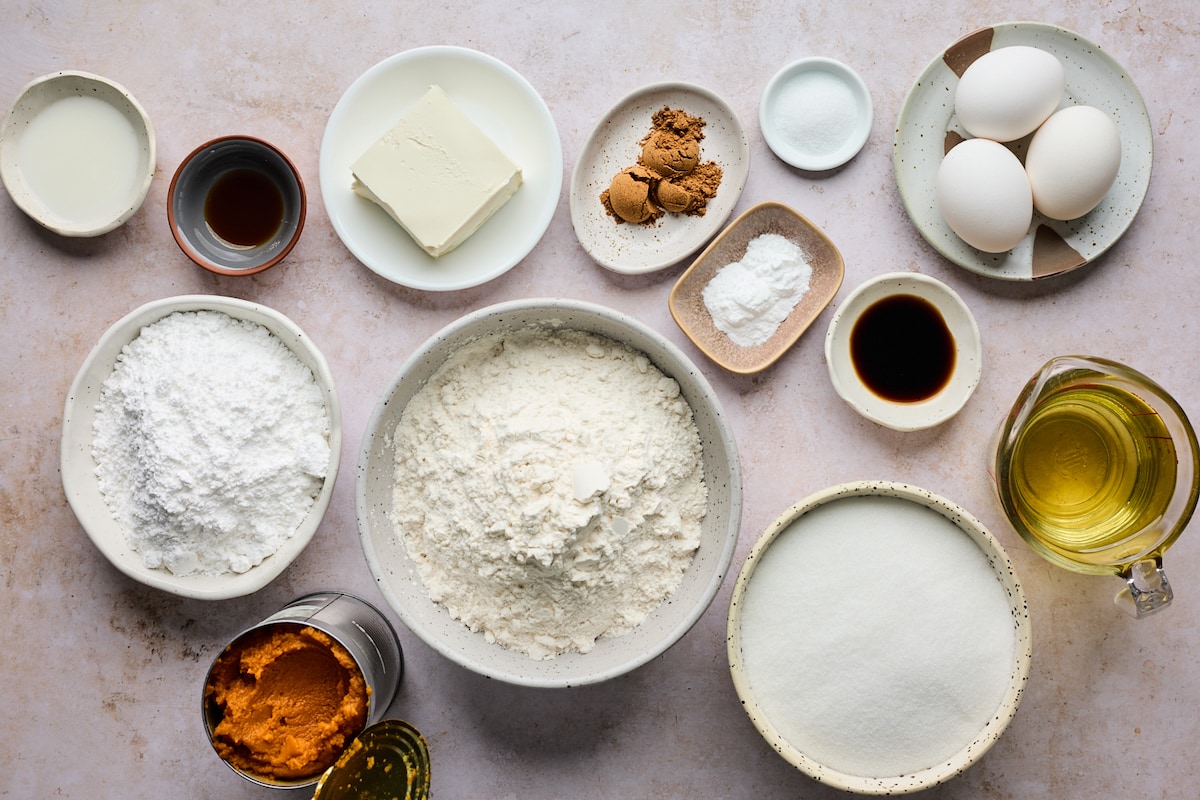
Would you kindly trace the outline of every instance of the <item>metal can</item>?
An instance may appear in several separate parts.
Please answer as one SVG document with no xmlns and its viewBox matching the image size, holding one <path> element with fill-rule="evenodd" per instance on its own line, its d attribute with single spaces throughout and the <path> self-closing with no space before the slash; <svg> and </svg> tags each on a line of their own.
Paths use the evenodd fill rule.
<svg viewBox="0 0 1200 800">
<path fill-rule="evenodd" d="M 396 695 L 403 673 L 402 651 L 395 630 L 383 614 L 372 605 L 354 596 L 338 592 L 320 592 L 298 598 L 277 612 L 239 634 L 213 661 L 206 675 L 202 692 L 202 713 L 209 740 L 217 753 L 216 729 L 224 713 L 213 697 L 214 672 L 226 653 L 234 652 L 250 638 L 264 635 L 264 629 L 284 626 L 297 629 L 311 628 L 324 634 L 345 649 L 361 674 L 367 689 L 367 707 L 364 728 L 380 721 Z M 324 767 L 311 775 L 290 779 L 258 774 L 242 768 L 222 756 L 222 761 L 241 776 L 259 785 L 280 788 L 296 788 L 316 784 Z M 346 739 L 348 745 L 353 736 Z"/>
</svg>

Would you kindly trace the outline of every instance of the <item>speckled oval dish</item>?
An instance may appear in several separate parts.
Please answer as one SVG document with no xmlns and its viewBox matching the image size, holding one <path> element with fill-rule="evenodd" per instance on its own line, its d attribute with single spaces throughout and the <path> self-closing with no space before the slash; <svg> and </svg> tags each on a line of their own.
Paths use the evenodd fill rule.
<svg viewBox="0 0 1200 800">
<path fill-rule="evenodd" d="M 746 132 L 736 113 L 723 99 L 705 88 L 685 83 L 671 82 L 642 87 L 623 98 L 601 119 L 584 144 L 573 174 L 570 192 L 570 212 L 575 233 L 584 250 L 603 267 L 622 274 L 645 274 L 670 267 L 698 251 L 727 221 L 740 197 L 748 175 L 750 152 Z M 640 151 L 639 143 L 651 129 L 651 116 L 666 105 L 706 120 L 700 155 L 701 161 L 715 161 L 724 172 L 716 195 L 708 204 L 705 215 L 666 214 L 653 225 L 618 223 L 606 212 L 600 198 L 615 174 L 636 163 Z"/>
<path fill-rule="evenodd" d="M 948 781 L 978 761 L 1003 734 L 1018 709 L 1031 666 L 1032 628 L 1023 587 L 1007 554 L 981 523 L 960 506 L 924 489 L 889 481 L 864 481 L 839 485 L 817 492 L 788 509 L 765 530 L 750 551 L 734 583 L 728 617 L 727 655 L 736 691 L 755 728 L 786 761 L 814 779 L 838 789 L 868 795 L 892 795 L 917 791 Z M 820 697 L 822 687 L 850 679 L 868 680 L 885 671 L 898 683 L 885 689 L 888 702 L 856 706 L 852 697 Z M 805 559 L 843 541 L 849 554 L 856 546 L 877 547 L 879 530 L 893 548 L 876 557 L 838 559 L 835 563 L 811 563 Z M 896 626 L 896 636 L 858 637 L 853 620 L 878 613 L 917 621 Z M 907 710 L 944 707 L 952 695 L 964 719 L 951 736 L 928 720 Z M 834 596 L 806 589 L 805 572 L 831 569 L 846 586 Z M 967 568 L 953 576 L 940 569 L 941 586 L 924 582 L 930 554 Z M 793 646 L 811 647 L 814 640 L 830 658 L 796 660 Z M 890 720 L 906 725 L 916 716 L 918 741 L 896 734 Z M 915 641 L 908 634 L 920 624 L 947 633 Z M 994 592 L 980 585 L 978 573 L 990 569 L 996 580 Z M 854 592 L 856 582 L 873 581 L 871 592 Z M 888 610 L 877 607 L 879 597 L 889 597 Z M 852 733 L 866 727 L 866 743 Z M 970 604 L 954 603 L 960 596 L 970 596 Z M 941 665 L 951 659 L 958 663 L 952 670 Z"/>
<path fill-rule="evenodd" d="M 808 219 L 782 203 L 768 201 L 754 206 L 741 214 L 717 238 L 713 240 L 680 277 L 670 292 L 668 303 L 672 316 L 681 329 L 708 358 L 729 371 L 739 374 L 752 374 L 766 369 L 788 351 L 828 305 L 841 286 L 844 275 L 844 263 L 840 252 L 829 238 Z M 742 258 L 750 241 L 764 233 L 781 234 L 801 247 L 812 270 L 808 290 L 770 338 L 760 344 L 750 347 L 740 346 L 716 326 L 703 298 L 704 289 L 723 267 Z"/>
<path fill-rule="evenodd" d="M 366 560 L 385 598 L 404 623 L 427 644 L 453 662 L 482 675 L 517 685 L 558 688 L 598 683 L 626 673 L 662 654 L 683 636 L 707 609 L 727 574 L 738 537 L 742 506 L 741 471 L 732 430 L 715 392 L 695 365 L 662 335 L 625 314 L 598 305 L 567 299 L 530 299 L 501 303 L 472 312 L 442 329 L 412 354 L 378 402 L 365 430 L 356 479 L 356 506 L 359 532 Z M 409 401 L 456 350 L 478 337 L 533 327 L 587 331 L 611 338 L 645 354 L 665 375 L 674 378 L 693 412 L 703 448 L 703 469 L 708 492 L 708 508 L 701 525 L 700 546 L 679 587 L 634 629 L 623 635 L 600 638 L 588 653 L 568 652 L 542 661 L 488 640 L 483 632 L 471 630 L 430 597 L 392 520 L 395 484 L 395 430 Z"/>
<path fill-rule="evenodd" d="M 1090 263 L 1116 243 L 1132 223 L 1147 192 L 1152 166 L 1153 132 L 1144 101 L 1123 67 L 1095 44 L 1076 33 L 1056 26 L 1030 22 L 1011 22 L 980 29 L 956 41 L 930 63 L 911 89 L 900 112 L 894 144 L 894 170 L 906 211 L 924 238 L 947 259 L 979 275 L 1013 281 L 1028 281 L 1066 272 Z M 1121 164 L 1115 183 L 1103 201 L 1085 216 L 1068 222 L 1051 220 L 1035 212 L 1029 234 L 1014 248 L 1006 253 L 990 254 L 972 248 L 955 235 L 938 212 L 935 196 L 936 173 L 945 151 L 967 135 L 954 116 L 954 96 L 959 77 L 973 61 L 990 50 L 1013 45 L 1029 45 L 1056 55 L 1066 68 L 1066 90 L 1060 107 L 1079 104 L 1096 106 L 1113 117 L 1121 138 Z M 1011 146 L 1022 157 L 1027 138 Z"/>
<path fill-rule="evenodd" d="M 509 271 L 535 247 L 550 224 L 562 190 L 563 158 L 557 127 L 544 99 L 524 77 L 496 58 L 464 47 L 432 46 L 403 51 L 378 63 L 353 82 L 332 111 L 321 143 L 319 164 L 322 198 L 335 231 L 356 259 L 381 276 L 403 286 L 430 291 L 460 290 L 485 283 Z M 512 198 L 456 249 L 436 259 L 428 255 L 382 208 L 352 192 L 350 166 L 434 84 L 441 86 L 460 110 L 485 132 L 522 170 L 523 183 Z"/>
<path fill-rule="evenodd" d="M 0 128 L 0 178 L 17 206 L 45 228 L 67 237 L 91 237 L 106 233 L 125 223 L 142 206 L 155 173 L 156 143 L 154 129 L 147 113 L 128 90 L 116 82 L 88 72 L 68 70 L 42 76 L 25 85 Z M 116 112 L 117 128 L 128 126 L 124 135 L 108 140 L 99 139 L 95 133 L 72 126 L 57 112 L 66 106 L 58 101 L 78 99 L 98 100 Z M 41 139 L 34 144 L 54 143 L 55 154 L 42 153 L 41 161 L 52 163 L 53 169 L 32 170 L 26 144 L 31 135 Z M 53 177 L 57 181 L 67 181 L 72 188 L 73 201 L 64 204 L 47 182 Z M 102 176 L 107 180 L 86 190 L 86 203 L 79 198 L 85 184 L 76 177 L 83 173 Z M 127 137 L 132 144 L 122 148 L 119 143 Z M 120 167 L 128 162 L 128 173 Z"/>
<path fill-rule="evenodd" d="M 863 282 L 847 296 L 831 319 L 825 340 L 825 355 L 830 379 L 839 396 L 859 414 L 877 423 L 896 430 L 911 431 L 932 427 L 947 421 L 960 411 L 972 395 L 981 378 L 983 355 L 981 336 L 976 320 L 965 302 L 952 288 L 934 278 L 918 273 L 895 272 L 882 274 Z M 872 305 L 884 298 L 898 295 L 914 295 L 932 304 L 941 315 L 954 340 L 955 360 L 951 377 L 945 386 L 928 398 L 914 402 L 896 402 L 881 397 L 868 389 L 858 374 L 851 355 L 851 339 L 855 324 Z"/>
<path fill-rule="evenodd" d="M 269 307 L 236 298 L 202 295 L 186 295 L 152 301 L 132 311 L 109 328 L 88 355 L 72 383 L 65 404 L 60 455 L 63 486 L 68 501 L 79 522 L 99 551 L 122 573 L 146 585 L 180 596 L 204 600 L 220 600 L 243 596 L 261 589 L 281 574 L 306 547 L 321 522 L 330 501 L 339 466 L 342 435 L 340 408 L 333 378 L 323 355 L 293 321 Z M 100 392 L 124 346 L 137 337 L 144 327 L 178 311 L 212 310 L 260 324 L 281 340 L 312 373 L 324 396 L 330 419 L 330 456 L 322 488 L 297 530 L 275 553 L 243 573 L 175 575 L 166 570 L 146 567 L 140 554 L 129 547 L 125 535 L 101 495 L 92 448 L 93 428 Z"/>
</svg>

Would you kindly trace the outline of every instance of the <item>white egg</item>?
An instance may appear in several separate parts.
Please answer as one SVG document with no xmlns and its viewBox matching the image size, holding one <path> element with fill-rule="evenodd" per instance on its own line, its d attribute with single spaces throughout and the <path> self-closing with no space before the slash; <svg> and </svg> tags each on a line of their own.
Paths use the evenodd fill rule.
<svg viewBox="0 0 1200 800">
<path fill-rule="evenodd" d="M 936 200 L 941 214 L 953 232 L 971 246 L 982 251 L 995 253 L 1008 251 L 1020 242 L 1028 232 L 1032 218 L 1032 195 L 1028 179 L 1020 161 L 1007 147 L 995 141 L 980 138 L 966 140 L 953 147 L 944 157 L 939 167 L 935 183 Z"/>
<path fill-rule="evenodd" d="M 1056 112 L 1039 128 L 1030 142 L 1025 161 L 1025 166 L 1033 195 L 1034 206 L 1042 214 L 1053 219 L 1068 220 L 1080 217 L 1094 209 L 1106 196 L 1114 183 L 1120 166 L 1121 154 L 1120 134 L 1113 120 L 1104 112 L 1092 106 L 1071 106 Z"/>
<path fill-rule="evenodd" d="M 1013 141 L 1031 133 L 1051 115 L 1061 102 L 1065 88 L 1065 71 L 1059 59 L 1049 52 L 1028 45 L 1014 45 L 993 50 L 980 57 L 965 70 L 958 84 L 955 95 L 955 111 L 958 121 L 972 136 L 993 139 L 1000 142 Z"/>
</svg>

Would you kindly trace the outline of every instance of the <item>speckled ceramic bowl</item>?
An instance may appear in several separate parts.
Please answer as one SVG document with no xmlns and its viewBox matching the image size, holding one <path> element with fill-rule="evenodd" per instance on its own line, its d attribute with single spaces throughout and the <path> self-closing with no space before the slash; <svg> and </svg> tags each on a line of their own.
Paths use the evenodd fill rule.
<svg viewBox="0 0 1200 800">
<path fill-rule="evenodd" d="M 119 571 L 139 582 L 180 596 L 208 600 L 220 600 L 251 594 L 274 580 L 305 549 L 323 518 L 331 498 L 339 466 L 342 434 L 340 407 L 331 372 L 322 354 L 295 323 L 271 308 L 240 299 L 205 295 L 174 296 L 145 304 L 126 315 L 106 331 L 84 361 L 71 386 L 65 403 L 60 457 L 63 486 L 68 501 L 82 527 L 97 548 Z M 147 568 L 140 554 L 130 548 L 124 531 L 111 514 L 100 491 L 92 449 L 94 420 L 101 390 L 124 346 L 139 336 L 143 328 L 175 312 L 209 310 L 261 324 L 282 341 L 312 373 L 325 398 L 331 425 L 329 434 L 330 456 L 321 490 L 297 530 L 273 555 L 243 573 L 175 575 L 164 569 Z"/>
<path fill-rule="evenodd" d="M 154 128 L 145 110 L 127 89 L 111 80 L 85 71 L 65 70 L 42 76 L 25 85 L 0 128 L 0 177 L 16 205 L 39 224 L 63 236 L 92 238 L 121 226 L 139 210 L 147 194 L 155 171 L 156 145 Z M 80 102 L 91 105 L 86 117 L 77 116 Z M 82 173 L 92 176 L 87 182 L 79 178 Z"/>
<path fill-rule="evenodd" d="M 168 189 L 167 212 L 171 232 L 182 252 L 198 265 L 212 272 L 224 275 L 252 275 L 266 270 L 282 261 L 299 241 L 306 217 L 306 192 L 299 170 L 284 153 L 268 142 L 250 136 L 228 136 L 212 140 L 198 147 L 182 161 Z M 213 224 L 224 215 L 244 219 L 267 207 L 279 210 L 252 226 L 240 225 L 242 235 L 235 239 L 222 235 L 221 224 Z M 251 181 L 222 194 L 221 183 L 247 174 L 265 179 Z M 253 203 L 248 207 L 228 207 L 259 195 L 262 201 Z"/>
<path fill-rule="evenodd" d="M 759 537 L 737 575 L 728 612 L 727 653 L 735 689 L 754 726 L 777 753 L 805 774 L 836 789 L 870 795 L 897 795 L 922 790 L 950 780 L 978 761 L 1003 734 L 1018 710 L 1032 662 L 1032 626 L 1024 592 L 1012 562 L 992 534 L 964 508 L 927 490 L 892 481 L 861 481 L 831 487 L 811 495 L 781 514 Z M 901 657 L 906 630 L 879 646 L 888 636 L 857 637 L 850 620 L 875 619 L 889 611 L 870 604 L 885 596 L 893 612 L 927 634 Z M 814 564 L 807 559 L 825 551 L 830 536 L 860 545 L 881 533 L 896 548 L 876 558 L 845 558 L 844 563 Z M 941 714 L 931 713 L 893 744 L 887 737 L 927 703 L 943 707 L 952 693 L 963 720 L 950 735 L 931 722 Z M 826 570 L 845 584 L 845 592 L 808 591 L 802 574 L 808 570 Z M 880 674 L 888 674 L 887 703 L 856 704 L 850 695 L 880 690 L 866 685 Z M 823 686 L 844 678 L 863 682 L 862 691 L 833 699 L 821 696 Z M 813 641 L 822 641 L 822 653 L 837 653 L 838 663 L 824 663 L 794 664 Z M 919 559 L 930 553 L 954 559 L 954 578 Z M 975 573 L 990 571 L 997 584 L 986 588 Z M 854 592 L 856 579 L 875 581 L 869 591 Z M 793 576 L 797 592 L 777 590 Z M 875 768 L 883 763 L 908 765 L 899 769 Z M 946 636 L 928 636 L 928 628 L 946 632 Z M 936 573 L 942 583 L 922 579 Z M 781 682 L 778 670 L 792 670 Z M 870 729 L 864 737 L 847 732 Z M 784 698 L 777 687 L 788 686 Z"/>
<path fill-rule="evenodd" d="M 731 561 L 740 525 L 742 497 L 741 473 L 733 433 L 716 394 L 700 372 L 673 344 L 649 327 L 621 313 L 594 304 L 564 299 L 534 299 L 502 303 L 473 312 L 444 328 L 417 350 L 402 366 L 394 382 L 386 389 L 367 426 L 359 459 L 356 486 L 358 526 L 366 559 L 386 600 L 415 634 L 451 661 L 483 675 L 514 684 L 542 687 L 567 687 L 600 682 L 628 672 L 658 656 L 680 639 L 706 610 L 721 585 Z M 633 630 L 621 636 L 600 638 L 588 654 L 569 653 L 538 661 L 523 652 L 488 642 L 482 632 L 474 632 L 452 617 L 445 607 L 431 600 L 391 519 L 395 481 L 394 431 L 410 399 L 458 348 L 478 337 L 532 326 L 590 331 L 621 342 L 643 353 L 666 375 L 676 380 L 693 413 L 703 447 L 703 469 L 708 491 L 708 510 L 702 524 L 700 548 L 676 591 Z"/>
</svg>

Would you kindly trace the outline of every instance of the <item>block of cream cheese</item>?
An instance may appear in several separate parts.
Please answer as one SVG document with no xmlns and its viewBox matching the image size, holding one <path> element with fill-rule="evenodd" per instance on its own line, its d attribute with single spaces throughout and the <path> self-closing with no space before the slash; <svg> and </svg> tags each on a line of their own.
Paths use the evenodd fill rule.
<svg viewBox="0 0 1200 800">
<path fill-rule="evenodd" d="M 513 196 L 522 182 L 522 171 L 450 99 L 440 87 L 434 86 L 388 131 L 351 165 L 354 192 L 380 205 L 429 254 L 436 257 L 446 254 L 462 243 Z"/>
</svg>

